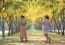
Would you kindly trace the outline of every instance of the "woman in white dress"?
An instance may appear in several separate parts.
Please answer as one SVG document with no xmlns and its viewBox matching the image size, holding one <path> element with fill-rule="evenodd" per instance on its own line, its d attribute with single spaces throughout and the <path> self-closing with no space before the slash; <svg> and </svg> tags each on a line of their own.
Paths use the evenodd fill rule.
<svg viewBox="0 0 65 45">
<path fill-rule="evenodd" d="M 51 40 L 48 35 L 48 34 L 50 31 L 50 25 L 49 18 L 50 17 L 46 16 L 45 17 L 42 21 L 42 30 L 44 34 L 45 38 L 46 36 L 46 41 L 44 42 L 49 42 L 50 44 L 50 40 Z"/>
</svg>

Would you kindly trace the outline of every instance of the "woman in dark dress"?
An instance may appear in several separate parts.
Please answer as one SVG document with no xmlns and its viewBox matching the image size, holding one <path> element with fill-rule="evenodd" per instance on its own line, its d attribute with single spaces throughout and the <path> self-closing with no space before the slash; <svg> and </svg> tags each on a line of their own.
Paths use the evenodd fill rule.
<svg viewBox="0 0 65 45">
<path fill-rule="evenodd" d="M 24 38 L 26 42 L 27 40 L 27 36 L 25 28 L 25 17 L 23 16 L 21 16 L 21 19 L 19 24 L 20 28 L 20 37 L 21 41 L 25 41 L 23 40 Z"/>
</svg>

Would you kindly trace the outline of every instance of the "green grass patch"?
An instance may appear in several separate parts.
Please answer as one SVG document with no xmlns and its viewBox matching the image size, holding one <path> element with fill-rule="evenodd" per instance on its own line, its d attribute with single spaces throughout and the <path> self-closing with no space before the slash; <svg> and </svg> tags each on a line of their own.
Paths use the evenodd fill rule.
<svg viewBox="0 0 65 45">
<path fill-rule="evenodd" d="M 61 34 L 57 34 L 57 33 L 52 33 L 50 31 L 49 36 L 51 39 L 55 41 L 52 41 L 53 43 L 50 44 L 46 44 L 43 41 L 40 41 L 43 40 L 44 38 L 43 38 L 43 32 L 41 30 L 27 30 L 27 36 L 29 41 L 27 43 L 20 43 L 20 33 L 18 32 L 18 33 L 16 33 L 13 36 L 10 36 L 9 37 L 8 36 L 4 38 L 0 38 L 0 43 L 1 45 L 5 45 L 6 44 L 7 45 L 8 44 L 9 45 L 9 43 L 11 43 L 10 45 L 14 45 L 14 44 L 17 44 L 17 45 L 60 45 L 60 44 L 63 44 L 61 42 L 65 42 L 65 36 L 62 36 Z M 13 44 L 12 44 L 13 43 Z M 17 43 L 18 43 L 18 44 Z"/>
</svg>

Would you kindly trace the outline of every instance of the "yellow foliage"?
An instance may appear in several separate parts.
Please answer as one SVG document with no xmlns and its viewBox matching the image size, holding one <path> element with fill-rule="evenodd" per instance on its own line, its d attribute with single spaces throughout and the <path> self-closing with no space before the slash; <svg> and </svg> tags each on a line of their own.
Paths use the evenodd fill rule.
<svg viewBox="0 0 65 45">
<path fill-rule="evenodd" d="M 7 13 L 6 12 L 2 12 L 1 11 L 0 16 L 6 18 L 7 17 Z"/>
<path fill-rule="evenodd" d="M 51 18 L 50 19 L 52 18 L 52 9 L 51 9 L 48 7 L 52 4 L 51 1 L 46 2 L 44 6 L 41 6 L 37 4 L 37 6 L 35 2 L 34 6 L 31 1 L 29 0 L 30 2 L 27 3 L 26 6 L 23 6 L 24 9 L 20 10 L 22 9 L 19 9 L 15 11 L 12 6 L 11 8 L 10 6 L 7 10 L 6 9 L 7 13 L 12 13 L 15 21 L 17 16 L 17 18 L 20 17 L 22 15 L 24 15 L 28 20 L 32 20 L 33 24 L 36 20 L 36 19 L 40 18 L 44 18 L 45 15 L 47 15 Z M 60 9 L 62 9 L 64 5 L 63 0 L 58 0 L 59 2 L 58 6 L 57 3 L 55 7 L 54 7 L 56 10 L 56 7 L 59 8 L 56 13 L 59 13 L 60 11 Z M 6 12 L 4 12 L 0 14 L 1 17 L 1 14 L 6 18 L 7 15 Z M 23 1 L 21 0 L 14 0 L 17 1 Z M 35 0 L 38 1 L 40 0 Z M 23 11 L 22 12 L 22 10 L 23 10 Z"/>
</svg>

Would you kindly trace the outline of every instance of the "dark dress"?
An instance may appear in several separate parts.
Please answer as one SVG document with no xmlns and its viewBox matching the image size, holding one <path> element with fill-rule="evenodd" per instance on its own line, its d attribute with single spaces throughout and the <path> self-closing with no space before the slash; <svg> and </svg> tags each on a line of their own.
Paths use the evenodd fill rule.
<svg viewBox="0 0 65 45">
<path fill-rule="evenodd" d="M 24 21 L 20 21 L 20 38 L 27 38 L 25 27 L 25 22 Z"/>
</svg>

